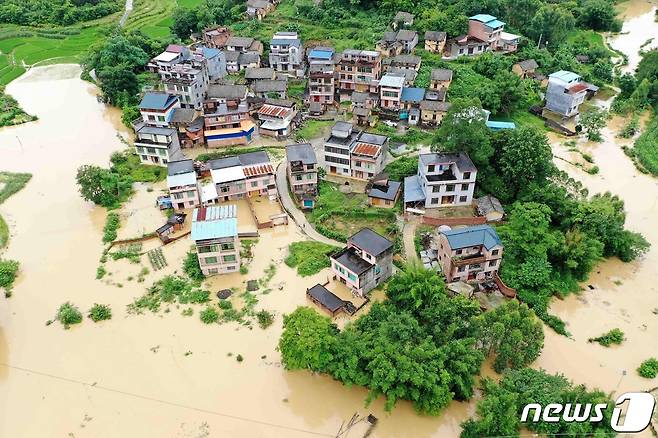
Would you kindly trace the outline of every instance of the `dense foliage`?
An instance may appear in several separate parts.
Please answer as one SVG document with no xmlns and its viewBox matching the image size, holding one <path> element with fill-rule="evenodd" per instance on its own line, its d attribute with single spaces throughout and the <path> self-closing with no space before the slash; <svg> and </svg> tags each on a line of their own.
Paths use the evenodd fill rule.
<svg viewBox="0 0 658 438">
<path fill-rule="evenodd" d="M 658 376 L 658 359 L 654 358 L 649 358 L 643 362 L 637 370 L 638 374 L 642 377 L 652 379 Z"/>
<path fill-rule="evenodd" d="M 88 313 L 88 317 L 95 322 L 103 321 L 104 320 L 108 320 L 112 318 L 112 314 L 111 309 L 109 305 L 99 304 L 95 303 L 91 308 Z"/>
<path fill-rule="evenodd" d="M 199 261 L 197 255 L 195 251 L 189 251 L 186 256 L 183 265 L 183 270 L 188 276 L 191 279 L 198 282 L 203 281 L 205 277 L 201 269 Z"/>
<path fill-rule="evenodd" d="M 86 200 L 105 207 L 115 208 L 129 197 L 132 191 L 132 178 L 95 165 L 82 165 L 77 172 L 76 179 L 82 197 Z"/>
<path fill-rule="evenodd" d="M 0 23 L 8 23 L 31 26 L 56 25 L 70 25 L 78 22 L 91 20 L 103 17 L 121 10 L 124 4 L 121 0 L 0 0 Z"/>
<path fill-rule="evenodd" d="M 587 342 L 596 342 L 603 346 L 608 347 L 613 344 L 617 344 L 617 345 L 621 344 L 624 340 L 624 333 L 619 328 L 615 328 L 604 334 L 594 338 L 590 338 Z"/>
<path fill-rule="evenodd" d="M 58 310 L 56 315 L 56 319 L 67 329 L 72 325 L 81 323 L 83 319 L 82 314 L 78 308 L 78 307 L 69 302 L 66 302 L 60 306 Z"/>
<path fill-rule="evenodd" d="M 9 293 L 18 274 L 20 263 L 14 260 L 4 259 L 0 259 L 0 288 L 5 289 L 5 293 Z"/>
<path fill-rule="evenodd" d="M 505 306 L 492 318 L 482 318 L 478 302 L 459 295 L 452 297 L 448 296 L 443 280 L 435 273 L 425 269 L 419 264 L 411 264 L 391 278 L 387 286 L 387 302 L 374 304 L 369 312 L 339 331 L 330 319 L 304 307 L 284 317 L 284 329 L 279 345 L 284 366 L 288 369 L 308 369 L 329 374 L 349 386 L 353 385 L 366 386 L 369 390 L 368 403 L 381 395 L 386 398 L 386 409 L 390 411 L 399 399 L 409 400 L 420 413 L 437 414 L 454 399 L 463 400 L 472 397 L 476 377 L 485 358 L 485 352 L 495 352 L 504 364 L 501 368 L 525 365 L 536 357 L 543 342 L 543 334 L 535 330 L 538 322 L 529 310 L 515 306 Z M 507 343 L 499 338 L 502 332 L 515 340 L 518 333 L 529 338 L 514 346 L 522 361 L 514 364 L 506 355 Z"/>
<path fill-rule="evenodd" d="M 173 22 L 171 26 L 172 33 L 179 37 L 182 40 L 187 40 L 192 33 L 202 31 L 209 26 L 216 23 L 229 24 L 239 20 L 243 15 L 246 9 L 245 2 L 238 0 L 209 0 L 201 2 L 195 7 L 191 9 L 183 8 L 177 8 L 173 15 Z"/>
<path fill-rule="evenodd" d="M 291 243 L 288 249 L 289 253 L 285 260 L 285 264 L 290 267 L 296 267 L 299 275 L 303 277 L 313 275 L 330 266 L 330 262 L 329 255 L 338 249 L 333 246 L 319 242 L 311 241 L 304 241 Z"/>
<path fill-rule="evenodd" d="M 613 402 L 600 390 L 589 391 L 582 385 L 575 386 L 561 375 L 549 375 L 545 371 L 526 368 L 507 372 L 498 384 L 488 378 L 483 379 L 482 384 L 484 398 L 477 403 L 477 418 L 468 420 L 462 424 L 462 438 L 476 438 L 488 436 L 520 437 L 519 428 L 522 426 L 543 436 L 588 436 L 601 437 L 615 435 L 610 426 Z M 582 405 L 589 403 L 594 404 L 600 403 L 607 404 L 608 408 L 604 410 L 604 419 L 599 422 L 565 422 L 562 418 L 557 422 L 548 422 L 544 421 L 521 423 L 520 419 L 524 406 L 531 403 L 537 403 L 544 407 L 551 403 L 572 404 L 578 403 Z"/>
</svg>

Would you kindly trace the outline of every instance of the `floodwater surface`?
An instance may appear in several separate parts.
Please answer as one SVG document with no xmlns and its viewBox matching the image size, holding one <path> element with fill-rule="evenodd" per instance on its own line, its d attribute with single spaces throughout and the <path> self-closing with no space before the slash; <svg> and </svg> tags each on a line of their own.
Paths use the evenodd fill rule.
<svg viewBox="0 0 658 438">
<path fill-rule="evenodd" d="M 658 46 L 658 23 L 655 19 L 658 8 L 658 4 L 654 1 L 644 0 L 629 0 L 618 5 L 620 18 L 624 21 L 621 33 L 610 37 L 608 41 L 611 47 L 626 54 L 628 58 L 628 64 L 622 68 L 624 72 L 632 73 L 640 62 L 641 58 L 640 49 L 647 51 Z"/>
</svg>

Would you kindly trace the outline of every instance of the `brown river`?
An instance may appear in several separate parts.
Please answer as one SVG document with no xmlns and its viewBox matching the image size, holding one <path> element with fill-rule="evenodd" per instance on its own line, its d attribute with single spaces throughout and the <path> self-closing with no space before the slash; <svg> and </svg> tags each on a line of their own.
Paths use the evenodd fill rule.
<svg viewBox="0 0 658 438">
<path fill-rule="evenodd" d="M 475 411 L 473 404 L 455 402 L 439 417 L 417 417 L 409 403 L 400 402 L 391 414 L 384 413 L 382 399 L 364 408 L 365 389 L 347 388 L 327 377 L 282 370 L 276 346 L 282 327 L 281 315 L 305 304 L 305 288 L 325 279 L 326 273 L 302 279 L 283 263 L 288 243 L 306 238 L 292 225 L 262 232 L 248 274 L 220 277 L 205 283 L 211 292 L 227 287 L 244 288 L 244 280 L 260 278 L 272 262 L 277 269 L 269 284 L 273 292 L 260 296 L 256 308 L 275 312 L 275 323 L 265 331 L 254 325 L 253 331 L 235 323 L 207 326 L 198 321 L 198 307 L 192 317 L 181 316 L 182 307 L 172 306 L 169 313 L 129 315 L 125 306 L 157 279 L 179 270 L 190 242 L 184 239 L 164 248 L 169 267 L 147 274 L 143 283 L 133 280 L 147 260 L 136 266 L 124 260 L 107 264 L 109 274 L 101 281 L 94 279 L 103 247 L 101 241 L 105 211 L 81 200 L 74 182 L 76 167 L 90 162 L 106 166 L 110 154 L 125 147 L 116 135 L 129 136 L 121 126 L 119 112 L 96 102 L 96 87 L 78 79 L 79 67 L 63 65 L 37 68 L 10 84 L 8 90 L 28 113 L 39 115 L 38 122 L 0 130 L 0 169 L 34 174 L 28 186 L 0 206 L 11 231 L 10 245 L 2 256 L 20 260 L 22 269 L 11 298 L 0 303 L 0 437 L 275 437 L 336 436 L 342 424 L 356 413 L 362 417 L 371 413 L 380 419 L 372 437 L 458 437 L 460 423 Z M 575 381 L 616 393 L 658 386 L 658 382 L 638 378 L 634 369 L 658 349 L 658 315 L 651 313 L 658 305 L 658 180 L 638 173 L 622 151 L 610 125 L 603 143 L 581 145 L 592 153 L 601 173 L 592 176 L 558 159 L 556 163 L 595 192 L 609 190 L 625 199 L 629 229 L 642 232 L 654 246 L 642 260 L 627 265 L 613 259 L 600 264 L 580 294 L 554 303 L 550 310 L 568 322 L 573 338 L 564 338 L 546 329 L 546 346 L 535 366 L 562 373 Z M 61 303 L 70 300 L 84 312 L 95 302 L 112 305 L 113 319 L 96 325 L 88 319 L 67 331 L 57 323 L 46 325 Z M 125 230 L 141 232 L 151 212 L 146 191 L 140 191 L 121 213 Z M 607 349 L 586 341 L 614 327 L 622 329 L 628 338 L 622 346 Z M 361 437 L 367 428 L 360 422 L 342 437 Z M 569 153 L 556 141 L 555 154 L 569 159 Z M 638 16 L 652 12 L 637 6 Z M 636 49 L 647 38 L 636 36 Z M 244 357 L 244 362 L 236 362 L 237 353 Z"/>
</svg>

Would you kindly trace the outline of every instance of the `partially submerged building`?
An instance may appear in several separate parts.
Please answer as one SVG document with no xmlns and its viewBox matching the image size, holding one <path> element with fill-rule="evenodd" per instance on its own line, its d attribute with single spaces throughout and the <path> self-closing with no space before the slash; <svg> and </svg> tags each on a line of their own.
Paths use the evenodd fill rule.
<svg viewBox="0 0 658 438">
<path fill-rule="evenodd" d="M 200 200 L 197 180 L 197 176 L 192 159 L 185 159 L 187 160 L 174 161 L 167 163 L 167 183 L 173 208 L 178 209 L 185 209 L 195 207 L 200 205 Z"/>
<path fill-rule="evenodd" d="M 318 176 L 317 171 L 318 167 L 315 152 L 310 143 L 286 145 L 287 174 L 290 190 L 296 198 L 303 209 L 311 209 L 315 206 L 315 202 L 318 192 Z"/>
<path fill-rule="evenodd" d="M 208 162 L 213 183 L 215 187 L 217 198 L 211 202 L 222 202 L 256 196 L 262 196 L 276 199 L 277 192 L 273 166 L 266 151 L 257 151 L 214 160 Z M 212 193 L 207 193 L 204 186 L 202 195 L 205 202 L 210 202 Z"/>
<path fill-rule="evenodd" d="M 194 209 L 192 217 L 191 239 L 195 242 L 197 255 L 202 272 L 206 276 L 238 272 L 240 265 L 240 258 L 238 232 L 237 205 L 222 205 L 218 206 L 202 207 Z"/>
<path fill-rule="evenodd" d="M 255 126 L 249 115 L 249 108 L 247 102 L 247 88 L 243 85 L 209 85 L 208 96 L 203 105 L 206 143 L 210 147 L 216 147 L 247 144 L 251 142 Z"/>
<path fill-rule="evenodd" d="M 438 260 L 447 282 L 462 281 L 466 282 L 492 280 L 496 276 L 501 264 L 503 251 L 503 244 L 493 227 L 487 224 L 441 231 L 439 237 Z"/>
<path fill-rule="evenodd" d="M 364 228 L 349 238 L 346 248 L 331 256 L 331 266 L 334 277 L 347 286 L 357 296 L 365 297 L 368 292 L 380 285 L 392 275 L 393 267 L 393 242 L 368 228 Z"/>
<path fill-rule="evenodd" d="M 583 81 L 581 76 L 572 72 L 562 70 L 549 75 L 548 86 L 546 96 L 546 108 L 564 117 L 571 117 L 579 114 L 579 107 L 590 93 L 593 94 L 598 91 L 598 87 Z"/>
<path fill-rule="evenodd" d="M 476 178 L 477 170 L 470 158 L 465 152 L 457 153 L 428 153 L 419 155 L 418 171 L 416 175 L 406 177 L 404 183 L 405 187 L 404 194 L 405 209 L 420 209 L 457 206 L 464 206 L 472 204 Z"/>
</svg>

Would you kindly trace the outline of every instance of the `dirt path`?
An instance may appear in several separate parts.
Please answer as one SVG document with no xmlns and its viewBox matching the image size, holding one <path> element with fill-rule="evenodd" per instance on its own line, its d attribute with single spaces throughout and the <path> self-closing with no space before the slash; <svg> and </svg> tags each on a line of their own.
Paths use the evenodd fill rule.
<svg viewBox="0 0 658 438">
<path fill-rule="evenodd" d="M 404 222 L 403 231 L 403 241 L 405 257 L 409 262 L 418 258 L 416 253 L 414 240 L 415 236 L 416 229 L 419 223 L 418 218 L 411 217 L 406 221 Z"/>
<path fill-rule="evenodd" d="M 282 206 L 293 219 L 302 232 L 312 239 L 321 242 L 331 245 L 342 247 L 344 244 L 335 240 L 327 238 L 316 231 L 308 221 L 302 211 L 300 211 L 295 202 L 290 195 L 288 188 L 288 184 L 286 172 L 286 165 L 284 160 L 277 166 L 276 175 L 276 181 Z"/>
<path fill-rule="evenodd" d="M 122 27 L 124 26 L 129 16 L 133 9 L 133 0 L 126 0 L 125 6 L 125 10 L 119 22 L 119 26 Z"/>
</svg>

